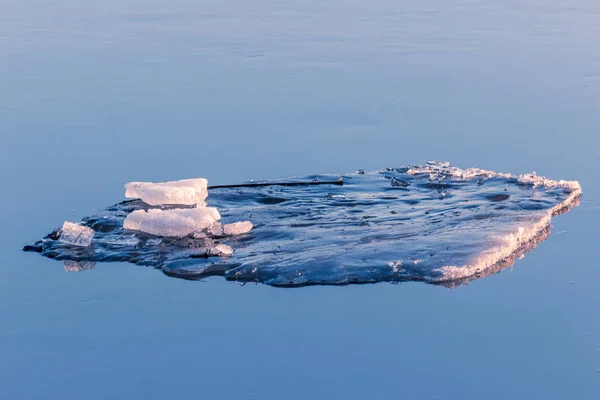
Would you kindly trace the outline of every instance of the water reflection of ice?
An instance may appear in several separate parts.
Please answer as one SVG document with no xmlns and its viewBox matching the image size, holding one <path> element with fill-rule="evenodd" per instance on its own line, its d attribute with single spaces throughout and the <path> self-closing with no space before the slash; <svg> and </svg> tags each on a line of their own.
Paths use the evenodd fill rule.
<svg viewBox="0 0 600 400">
<path fill-rule="evenodd" d="M 64 268 L 67 273 L 74 272 L 78 272 L 88 270 L 95 268 L 96 264 L 95 262 L 83 261 L 66 260 L 62 263 L 64 263 Z"/>
</svg>

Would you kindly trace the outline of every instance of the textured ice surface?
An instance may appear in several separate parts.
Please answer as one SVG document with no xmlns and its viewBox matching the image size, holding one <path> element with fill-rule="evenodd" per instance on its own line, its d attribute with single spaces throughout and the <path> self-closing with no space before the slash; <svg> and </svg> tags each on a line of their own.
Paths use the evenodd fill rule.
<svg viewBox="0 0 600 400">
<path fill-rule="evenodd" d="M 334 182 L 341 176 L 314 176 L 288 181 L 286 185 L 210 189 L 209 203 L 221 211 L 224 225 L 218 223 L 184 238 L 165 238 L 158 242 L 156 237 L 142 232 L 134 233 L 139 242 L 127 246 L 120 239 L 133 233 L 122 229 L 123 221 L 128 214 L 154 208 L 137 200 L 113 205 L 82 222 L 96 231 L 91 251 L 62 245 L 51 236 L 27 248 L 52 258 L 79 261 L 127 261 L 161 269 L 166 275 L 189 279 L 197 279 L 217 275 L 241 282 L 261 282 L 275 286 L 338 285 L 353 283 L 421 281 L 452 287 L 496 272 L 509 266 L 549 235 L 551 218 L 577 205 L 581 191 L 579 184 L 573 181 L 554 181 L 532 174 L 515 176 L 476 169 L 459 169 L 444 163 L 429 163 L 425 165 L 394 168 L 372 173 L 361 171 L 343 176 L 343 185 L 313 185 L 324 180 Z M 248 234 L 224 237 L 222 230 L 228 223 L 250 220 L 255 226 Z M 234 252 L 228 257 L 216 256 L 215 247 L 226 243 Z M 299 180 L 310 184 L 294 186 Z"/>
<path fill-rule="evenodd" d="M 207 188 L 208 180 L 201 178 L 191 179 L 159 183 L 143 182 L 132 182 L 125 185 L 126 191 L 125 197 L 140 199 L 144 202 L 150 205 L 172 204 L 181 205 L 194 205 L 205 206 L 205 200 L 207 196 Z"/>
<path fill-rule="evenodd" d="M 125 219 L 123 226 L 125 230 L 136 230 L 148 233 L 153 235 L 167 237 L 181 237 L 189 235 L 190 233 L 211 227 L 216 221 L 220 219 L 220 215 L 217 209 L 212 207 L 199 207 L 197 208 L 171 209 L 167 210 L 156 209 L 144 210 L 136 210 L 129 214 Z"/>
<path fill-rule="evenodd" d="M 59 241 L 76 246 L 85 247 L 89 247 L 95 234 L 94 230 L 82 225 L 65 221 L 60 231 Z"/>
</svg>

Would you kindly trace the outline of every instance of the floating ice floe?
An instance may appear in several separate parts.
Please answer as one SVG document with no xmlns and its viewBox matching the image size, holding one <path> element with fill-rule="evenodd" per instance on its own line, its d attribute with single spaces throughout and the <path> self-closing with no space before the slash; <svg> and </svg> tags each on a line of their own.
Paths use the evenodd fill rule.
<svg viewBox="0 0 600 400">
<path fill-rule="evenodd" d="M 211 227 L 215 222 L 221 218 L 218 209 L 211 207 L 199 207 L 195 208 L 162 210 L 158 209 L 140 210 L 133 211 L 124 219 L 123 229 L 142 231 L 156 236 L 169 237 L 182 237 L 201 230 Z"/>
<path fill-rule="evenodd" d="M 550 235 L 552 219 L 578 205 L 582 191 L 578 182 L 548 179 L 535 174 L 517 175 L 499 173 L 476 168 L 462 169 L 443 163 L 432 162 L 421 166 L 411 165 L 371 172 L 361 171 L 340 176 L 320 175 L 280 182 L 212 187 L 208 200 L 213 209 L 189 205 L 151 206 L 141 200 L 128 201 L 113 205 L 83 220 L 82 224 L 96 231 L 93 252 L 62 244 L 55 233 L 25 248 L 54 259 L 86 262 L 127 261 L 160 269 L 167 275 L 189 279 L 200 279 L 216 275 L 240 282 L 259 282 L 276 286 L 337 285 L 360 283 L 417 281 L 453 287 L 490 275 L 510 266 Z"/>
<path fill-rule="evenodd" d="M 198 178 L 194 179 L 188 179 L 177 181 L 172 181 L 159 183 L 143 182 L 130 182 L 125 185 L 126 191 L 125 198 L 138 198 L 147 204 L 155 206 L 160 205 L 191 205 L 206 206 L 205 200 L 208 195 L 207 187 L 208 181 L 203 178 Z"/>
<path fill-rule="evenodd" d="M 90 246 L 95 235 L 94 230 L 88 227 L 75 223 L 65 221 L 60 231 L 59 241 L 72 245 L 82 247 L 86 247 Z"/>
</svg>

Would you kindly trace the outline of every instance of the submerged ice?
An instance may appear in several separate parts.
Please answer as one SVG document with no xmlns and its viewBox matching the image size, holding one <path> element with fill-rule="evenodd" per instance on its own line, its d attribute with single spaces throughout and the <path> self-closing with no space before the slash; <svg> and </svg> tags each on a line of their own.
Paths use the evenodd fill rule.
<svg viewBox="0 0 600 400">
<path fill-rule="evenodd" d="M 83 220 L 81 224 L 96 232 L 89 250 L 65 245 L 52 235 L 26 248 L 52 258 L 81 262 L 127 261 L 160 269 L 167 275 L 189 279 L 199 279 L 215 275 L 242 282 L 261 282 L 275 286 L 336 285 L 353 283 L 419 281 L 453 286 L 486 276 L 509 266 L 550 234 L 552 217 L 567 211 L 578 204 L 581 188 L 576 181 L 555 181 L 532 174 L 516 176 L 477 169 L 461 169 L 445 163 L 432 162 L 421 166 L 408 166 L 369 173 L 363 171 L 341 176 L 314 176 L 287 181 L 283 184 L 263 182 L 243 186 L 210 188 L 210 197 L 199 195 L 216 209 L 211 212 L 182 195 L 167 208 L 162 201 L 170 190 L 162 189 L 160 201 L 156 191 L 150 196 L 149 186 L 135 186 L 137 200 L 119 203 Z"/>
</svg>

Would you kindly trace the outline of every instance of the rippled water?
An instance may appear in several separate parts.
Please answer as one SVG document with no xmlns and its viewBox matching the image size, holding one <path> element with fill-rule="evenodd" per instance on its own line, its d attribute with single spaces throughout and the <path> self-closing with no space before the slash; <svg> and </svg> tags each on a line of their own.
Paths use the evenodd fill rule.
<svg viewBox="0 0 600 400">
<path fill-rule="evenodd" d="M 181 238 L 160 238 L 140 232 L 123 230 L 125 216 L 134 210 L 156 208 L 137 200 L 118 203 L 82 221 L 98 233 L 89 249 L 73 246 L 57 241 L 52 235 L 26 250 L 38 251 L 47 257 L 70 261 L 64 266 L 68 271 L 90 269 L 90 262 L 123 261 L 160 268 L 166 275 L 190 279 L 201 279 L 215 274 L 241 282 L 261 282 L 276 286 L 334 285 L 377 282 L 423 281 L 453 286 L 486 276 L 512 264 L 516 258 L 546 239 L 550 231 L 550 218 L 577 205 L 581 191 L 579 183 L 572 181 L 554 181 L 532 174 L 517 177 L 478 169 L 462 170 L 444 163 L 431 163 L 421 166 L 409 166 L 368 173 L 363 171 L 339 176 L 319 175 L 278 183 L 254 183 L 238 186 L 213 187 L 207 202 L 221 210 L 225 223 L 247 218 L 254 223 L 255 229 L 250 234 L 225 238 L 212 236 L 208 230 L 199 236 L 194 234 Z M 235 248 L 233 257 L 215 257 L 208 251 L 218 242 L 224 242 Z"/>
</svg>

